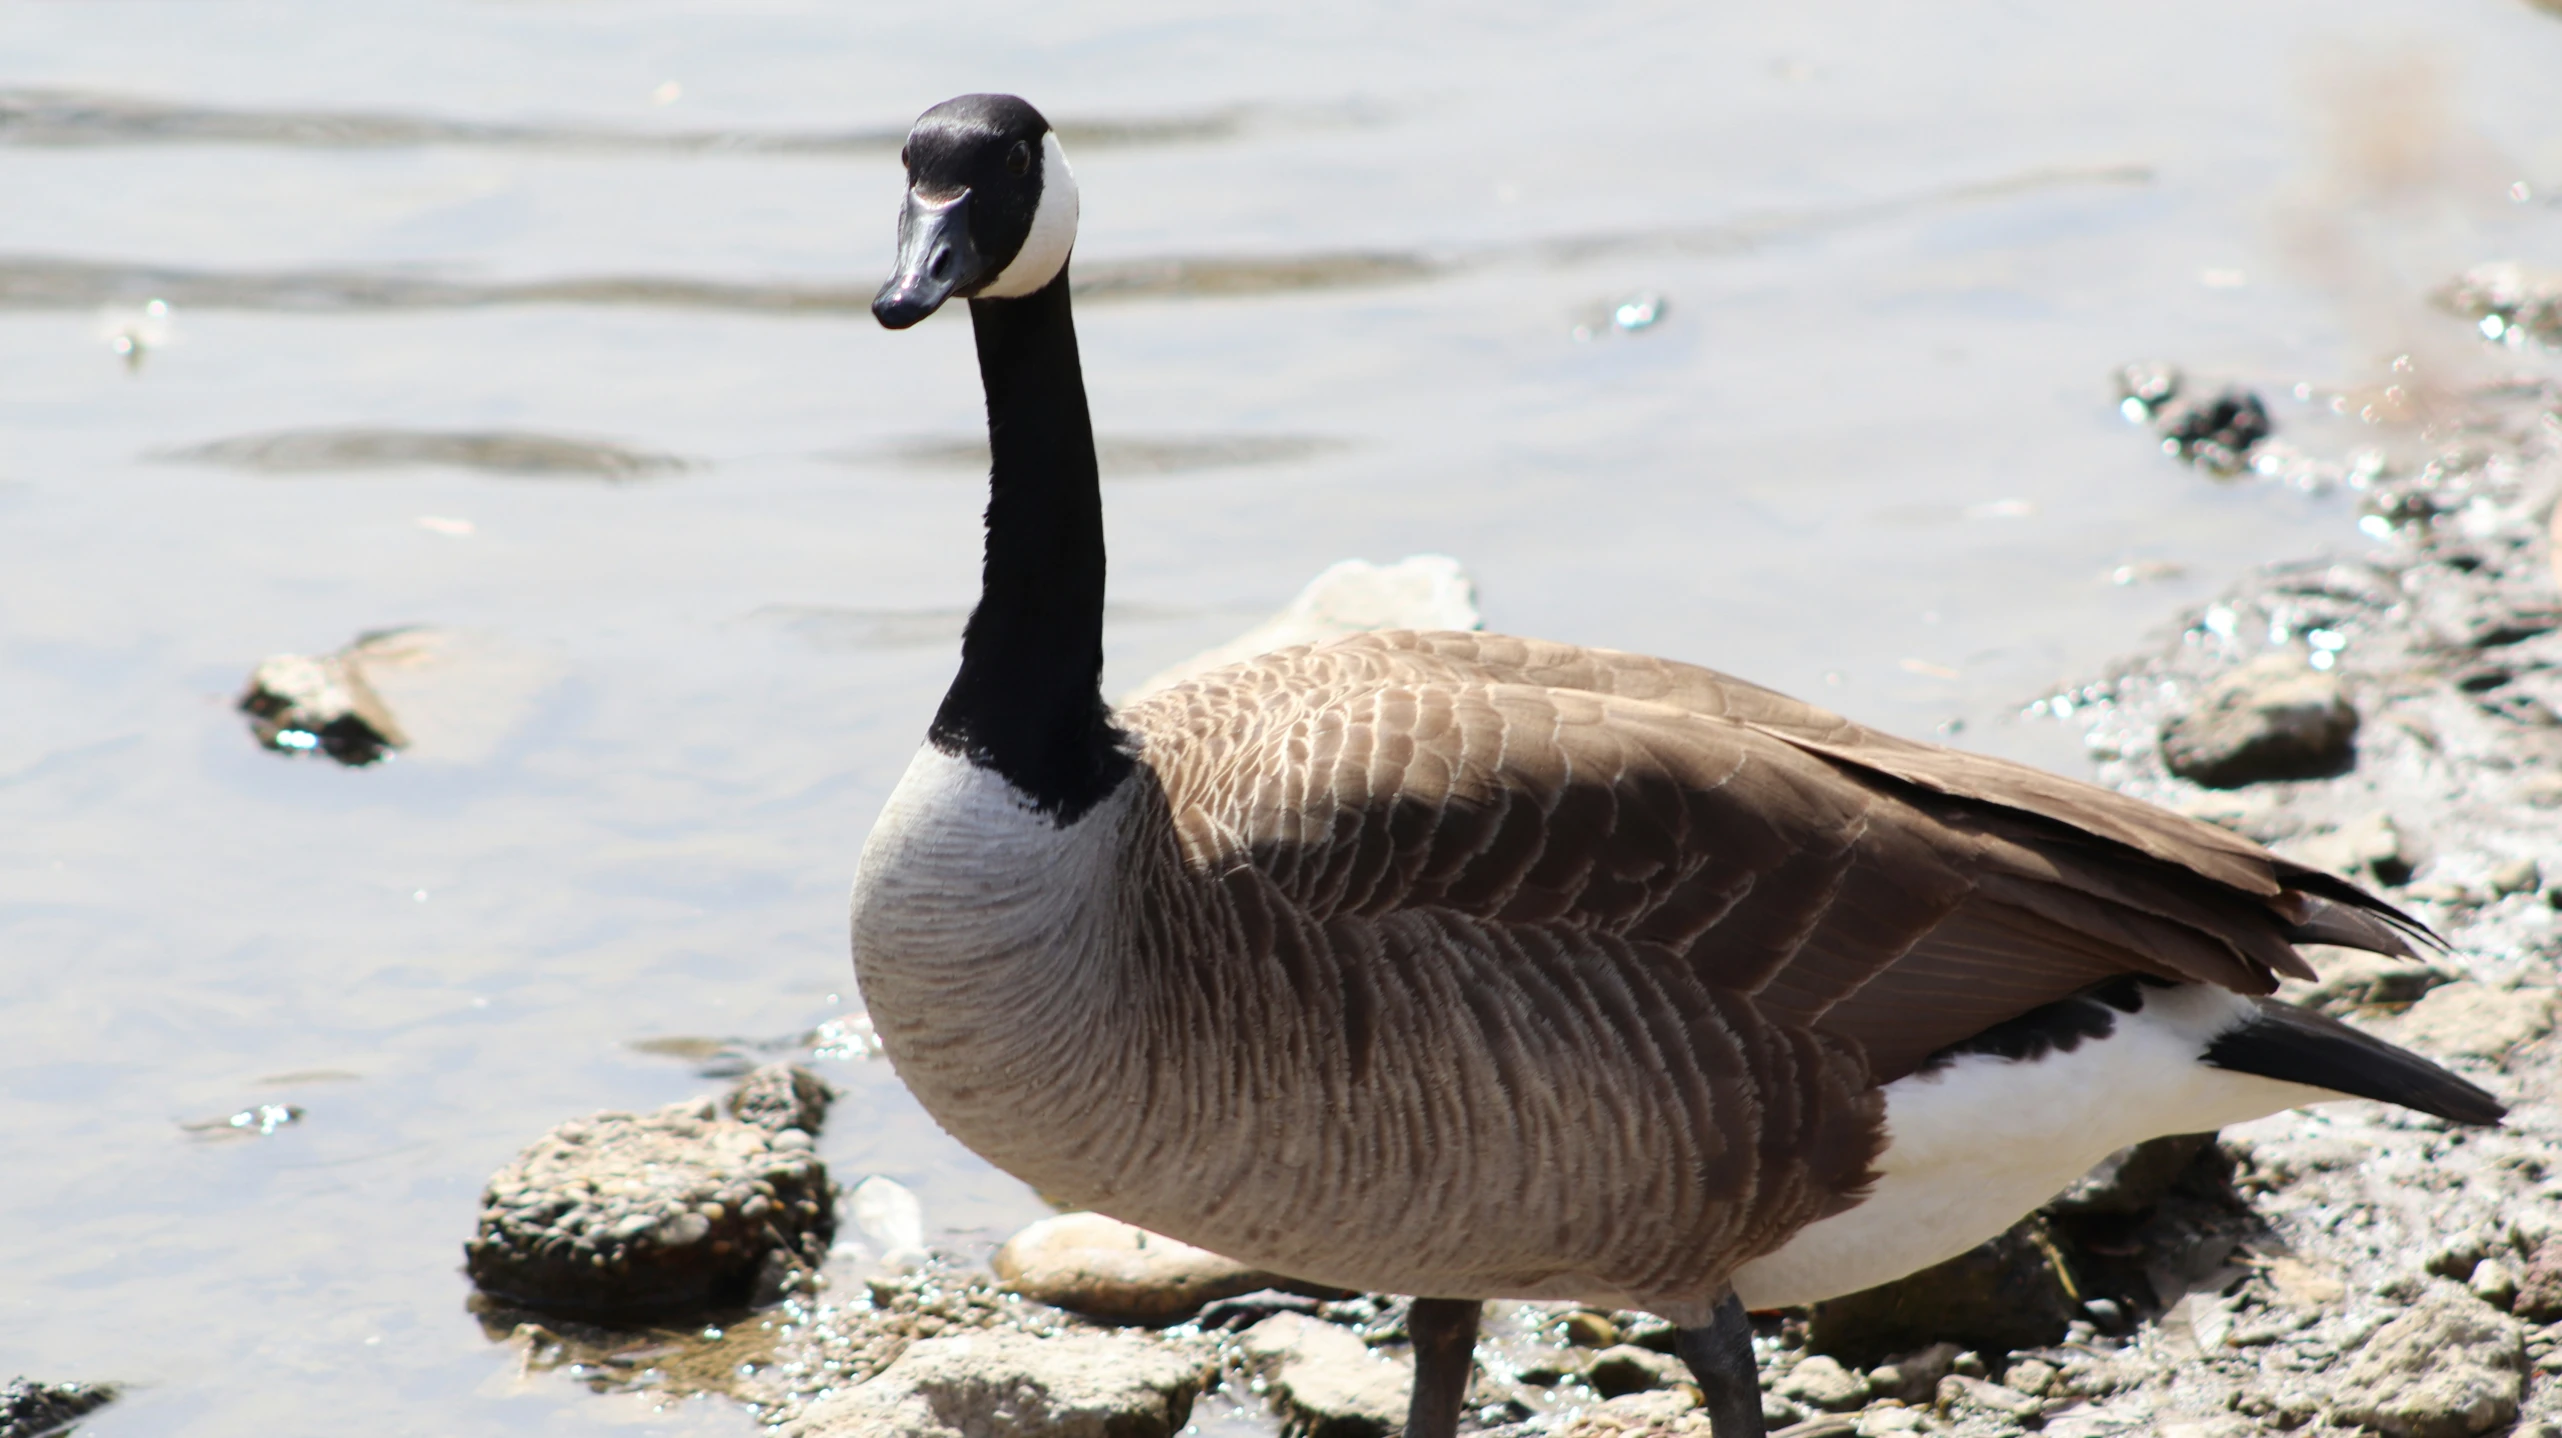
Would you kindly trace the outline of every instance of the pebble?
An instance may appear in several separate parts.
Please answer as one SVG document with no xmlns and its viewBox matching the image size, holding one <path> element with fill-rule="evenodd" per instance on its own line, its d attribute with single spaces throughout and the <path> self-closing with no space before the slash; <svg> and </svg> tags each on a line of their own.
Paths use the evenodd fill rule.
<svg viewBox="0 0 2562 1438">
<path fill-rule="evenodd" d="M 1251 1327 L 1240 1339 L 1237 1350 L 1249 1371 L 1262 1378 L 1286 1414 L 1289 1438 L 1381 1438 L 1400 1429 L 1404 1421 L 1412 1382 L 1410 1370 L 1375 1354 L 1351 1331 L 1303 1314 L 1278 1313 Z"/>
<path fill-rule="evenodd" d="M 828 1175 L 800 1129 L 778 1132 L 723 1117 L 709 1097 L 644 1115 L 605 1113 L 559 1125 L 497 1172 L 484 1190 L 477 1232 L 465 1245 L 466 1267 L 475 1284 L 495 1296 L 536 1308 L 595 1313 L 671 1313 L 748 1301 L 817 1270 L 835 1226 Z"/>
<path fill-rule="evenodd" d="M 2041 1400 L 1987 1380 L 1952 1374 L 1941 1380 L 1936 1396 L 1939 1406 L 1956 1411 L 1972 1410 L 2018 1421 L 2043 1410 Z"/>
<path fill-rule="evenodd" d="M 2518 1416 L 2526 1359 L 2519 1325 L 2461 1288 L 2442 1282 L 2432 1284 L 2411 1309 L 2377 1330 L 2357 1352 L 2337 1382 L 2334 1416 L 2396 1438 L 2468 1438 L 2507 1425 Z"/>
<path fill-rule="evenodd" d="M 1773 1389 L 1783 1396 L 1829 1412 L 1857 1408 L 1869 1398 L 1869 1384 L 1863 1375 L 1850 1371 L 1834 1358 L 1821 1354 L 1813 1354 L 1800 1361 Z"/>
<path fill-rule="evenodd" d="M 1664 1388 L 1688 1378 L 1688 1371 L 1679 1359 L 1632 1345 L 1617 1345 L 1596 1353 L 1584 1373 L 1585 1380 L 1605 1398 Z"/>
<path fill-rule="evenodd" d="M 2492 1306 L 2505 1312 L 2512 1309 L 2518 1295 L 2518 1277 L 2504 1261 L 2494 1258 L 2479 1263 L 2468 1277 L 2467 1287 L 2473 1294 Z"/>
<path fill-rule="evenodd" d="M 2314 955 L 2321 975 L 2315 982 L 2292 981 L 2280 991 L 2280 998 L 2333 1016 L 2375 1006 L 2402 1006 L 2415 1003 L 2433 989 L 2455 981 L 2456 975 L 2443 968 L 2412 959 L 2330 947 Z"/>
<path fill-rule="evenodd" d="M 2518 1316 L 2539 1323 L 2562 1319 L 2562 1239 L 2548 1238 L 2533 1248 L 2520 1279 L 2510 1310 Z"/>
<path fill-rule="evenodd" d="M 1578 1310 L 1567 1313 L 1560 1321 L 1560 1336 L 1570 1345 L 1581 1348 L 1606 1349 L 1619 1344 L 1619 1328 L 1606 1316 L 1588 1311 Z"/>
<path fill-rule="evenodd" d="M 2037 1358 L 2025 1358 L 2012 1363 L 2004 1373 L 2001 1381 L 2004 1386 L 2018 1392 L 2034 1396 L 2046 1394 L 2060 1372 L 2055 1366 Z"/>
<path fill-rule="evenodd" d="M 893 1268 L 910 1268 L 926 1260 L 922 1209 L 917 1197 L 904 1186 L 883 1176 L 875 1175 L 864 1179 L 846 1196 L 846 1208 L 856 1227 L 875 1246 L 883 1265 Z"/>
<path fill-rule="evenodd" d="M 1096 1213 L 1074 1212 L 1035 1222 L 1008 1239 L 992 1259 L 993 1269 L 1007 1287 L 1037 1301 L 1112 1321 L 1155 1322 L 1187 1317 L 1209 1302 L 1287 1285 L 1287 1280 L 1210 1252 Z"/>
<path fill-rule="evenodd" d="M 896 1362 L 868 1380 L 815 1402 L 777 1432 L 777 1438 L 1110 1438 L 1170 1438 L 1186 1426 L 1196 1396 L 1210 1377 L 1198 1359 L 1135 1335 L 1080 1333 L 1046 1338 L 993 1330 L 915 1341 Z"/>
<path fill-rule="evenodd" d="M 2353 764 L 2358 715 L 2335 676 L 2311 668 L 2291 652 L 2263 656 L 2212 682 L 2194 707 L 2166 723 L 2161 738 L 2163 760 L 2174 774 L 2207 788 L 2228 789 L 2271 780 L 2321 777 L 2341 773 Z"/>
<path fill-rule="evenodd" d="M 2228 386 L 2207 397 L 2173 399 L 2155 409 L 2151 416 L 2165 451 L 2187 462 L 2218 475 L 2233 475 L 2245 468 L 2251 449 L 2274 433 L 2274 426 L 2263 401 L 2248 389 Z"/>
</svg>

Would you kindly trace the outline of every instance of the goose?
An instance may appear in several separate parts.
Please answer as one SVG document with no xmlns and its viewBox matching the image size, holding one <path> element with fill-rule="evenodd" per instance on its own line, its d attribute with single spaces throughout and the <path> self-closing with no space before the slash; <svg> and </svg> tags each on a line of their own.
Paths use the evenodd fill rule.
<svg viewBox="0 0 2562 1438">
<path fill-rule="evenodd" d="M 2435 936 L 2363 889 L 2212 826 L 2015 763 L 1897 738 L 1720 672 L 1658 658 L 1478 632 L 1382 632 L 1246 658 L 1111 709 L 1099 695 L 1106 556 L 1095 454 L 1069 295 L 1079 193 L 1055 132 L 1020 98 L 969 94 L 925 111 L 907 138 L 896 266 L 872 308 L 895 331 L 967 299 L 993 450 L 981 590 L 950 687 L 858 856 L 851 940 L 861 995 L 896 1072 L 951 1136 L 1045 1194 L 1313 1284 L 1408 1295 L 1415 1360 L 1408 1438 L 1451 1438 L 1460 1416 L 1483 1299 L 1565 1300 L 1655 1312 L 1674 1324 L 1717 1438 L 1764 1433 L 1748 1311 L 1812 1302 L 1904 1276 L 1991 1238 L 2120 1146 L 2347 1096 L 2388 1101 L 2464 1125 L 2499 1121 L 2494 1096 L 2420 1057 L 2268 996 L 2311 941 L 2403 956 Z"/>
</svg>

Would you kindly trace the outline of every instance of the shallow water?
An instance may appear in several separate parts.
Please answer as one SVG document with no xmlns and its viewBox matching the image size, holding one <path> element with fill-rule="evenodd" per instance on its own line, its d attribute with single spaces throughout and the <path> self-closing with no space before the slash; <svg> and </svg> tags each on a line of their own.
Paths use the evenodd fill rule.
<svg viewBox="0 0 2562 1438">
<path fill-rule="evenodd" d="M 2519 0 L 2244 9 L 2175 0 L 2132 16 L 1977 4 L 1540 10 L 968 5 L 865 12 L 489 4 L 457 8 L 19 7 L 0 53 L 0 718 L 0 1370 L 135 1385 L 86 1429 L 114 1433 L 747 1431 L 735 1409 L 594 1395 L 485 1341 L 466 1310 L 459 1249 L 486 1173 L 553 1121 L 703 1091 L 677 1037 L 781 1038 L 848 1012 L 842 900 L 854 852 L 946 680 L 975 573 L 977 398 L 963 323 L 887 335 L 860 312 L 891 252 L 895 137 L 915 110 L 965 88 L 1016 88 L 1063 122 L 1086 196 L 1080 323 L 1110 480 L 1115 688 L 1242 630 L 1335 558 L 1446 551 L 1471 567 L 1491 626 L 1708 662 L 1906 730 L 2079 768 L 2064 732 L 2013 716 L 2255 560 L 2356 544 L 2349 497 L 2211 482 L 2164 459 L 2115 414 L 2109 370 L 2149 353 L 2262 387 L 2286 436 L 2327 455 L 2403 437 L 2321 417 L 2329 387 L 2385 382 L 2397 353 L 2443 384 L 2514 366 L 2416 298 L 2467 262 L 2562 251 L 2561 23 Z M 404 624 L 446 636 L 380 684 L 417 748 L 365 771 L 260 751 L 230 705 L 257 660 Z M 941 1243 L 971 1250 L 1041 1207 L 934 1132 L 877 1063 L 824 1063 L 851 1091 L 822 1146 L 840 1181 L 885 1172 L 916 1189 Z M 187 1127 L 266 1105 L 303 1110 L 266 1136 Z M 1664 297 L 1660 321 L 1624 334 L 1606 316 L 1640 293 Z M 2104 576 L 2149 561 L 2179 576 L 2121 588 Z"/>
</svg>

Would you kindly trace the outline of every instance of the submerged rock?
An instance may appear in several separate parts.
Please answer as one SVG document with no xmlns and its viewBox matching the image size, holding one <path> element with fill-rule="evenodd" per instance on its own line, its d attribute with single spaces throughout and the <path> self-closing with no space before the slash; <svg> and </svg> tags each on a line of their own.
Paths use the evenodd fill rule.
<svg viewBox="0 0 2562 1438">
<path fill-rule="evenodd" d="M 1410 1369 L 1377 1356 L 1351 1331 L 1306 1315 L 1280 1312 L 1253 1326 L 1239 1339 L 1239 1352 L 1248 1369 L 1261 1378 L 1286 1415 L 1285 1432 L 1292 1438 L 1379 1438 L 1399 1430 L 1405 1419 L 1412 1381 Z"/>
<path fill-rule="evenodd" d="M 2173 774 L 2208 788 L 2227 789 L 2269 780 L 2323 777 L 2341 773 L 2353 764 L 2358 717 L 2335 676 L 2312 669 L 2291 654 L 2274 654 L 2249 663 L 2213 682 L 2194 708 L 2173 718 L 2165 727 L 2161 739 L 2163 759 Z"/>
<path fill-rule="evenodd" d="M 1009 1288 L 1038 1301 L 1114 1322 L 1160 1322 L 1188 1316 L 1209 1303 L 1282 1286 L 1285 1280 L 1208 1251 L 1096 1213 L 1076 1212 L 1041 1220 L 1016 1233 L 995 1253 L 991 1267 Z"/>
<path fill-rule="evenodd" d="M 2517 1417 L 2522 1396 L 2525 1354 L 2520 1326 L 2465 1290 L 2448 1283 L 2433 1283 L 2408 1312 L 2384 1325 L 2367 1341 L 2338 1379 L 2335 1416 L 2396 1438 L 2468 1438 L 2507 1425 Z"/>
<path fill-rule="evenodd" d="M 2160 409 L 2153 418 L 2165 451 L 2202 469 L 2224 476 L 2237 474 L 2247 465 L 2250 451 L 2275 431 L 2264 403 L 2253 391 L 2229 386 L 2212 395 L 2194 400 L 2176 400 Z"/>
<path fill-rule="evenodd" d="M 56 1432 L 117 1398 L 117 1389 L 103 1384 L 47 1384 L 20 1376 L 0 1385 L 0 1438 L 36 1438 Z"/>
<path fill-rule="evenodd" d="M 465 1244 L 468 1273 L 484 1291 L 530 1307 L 589 1313 L 668 1313 L 771 1296 L 816 1271 L 834 1232 L 833 1198 L 825 1171 L 803 1129 L 773 1130 L 723 1117 L 709 1098 L 641 1115 L 605 1113 L 559 1125 L 495 1174 L 484 1191 L 477 1234 Z"/>
<path fill-rule="evenodd" d="M 1184 1427 L 1207 1375 L 1198 1359 L 1133 1335 L 1075 1334 L 1045 1339 L 1000 1329 L 915 1342 L 896 1362 L 869 1380 L 818 1401 L 777 1431 L 780 1438 L 1169 1438 Z"/>
</svg>

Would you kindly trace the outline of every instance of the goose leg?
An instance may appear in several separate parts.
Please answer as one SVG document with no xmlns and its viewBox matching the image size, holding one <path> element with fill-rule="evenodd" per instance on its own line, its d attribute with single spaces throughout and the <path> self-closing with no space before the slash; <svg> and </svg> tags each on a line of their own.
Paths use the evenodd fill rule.
<svg viewBox="0 0 2562 1438">
<path fill-rule="evenodd" d="M 1675 1348 L 1701 1387 L 1714 1438 L 1763 1438 L 1767 1431 L 1763 1418 L 1758 1370 L 1751 1346 L 1751 1322 L 1739 1299 L 1730 1295 L 1718 1307 L 1708 1325 L 1678 1329 Z"/>
<path fill-rule="evenodd" d="M 1482 1305 L 1477 1300 L 1415 1298 L 1410 1305 L 1406 1325 L 1414 1348 L 1415 1372 L 1404 1438 L 1453 1438 L 1473 1368 L 1473 1355 Z"/>
</svg>

